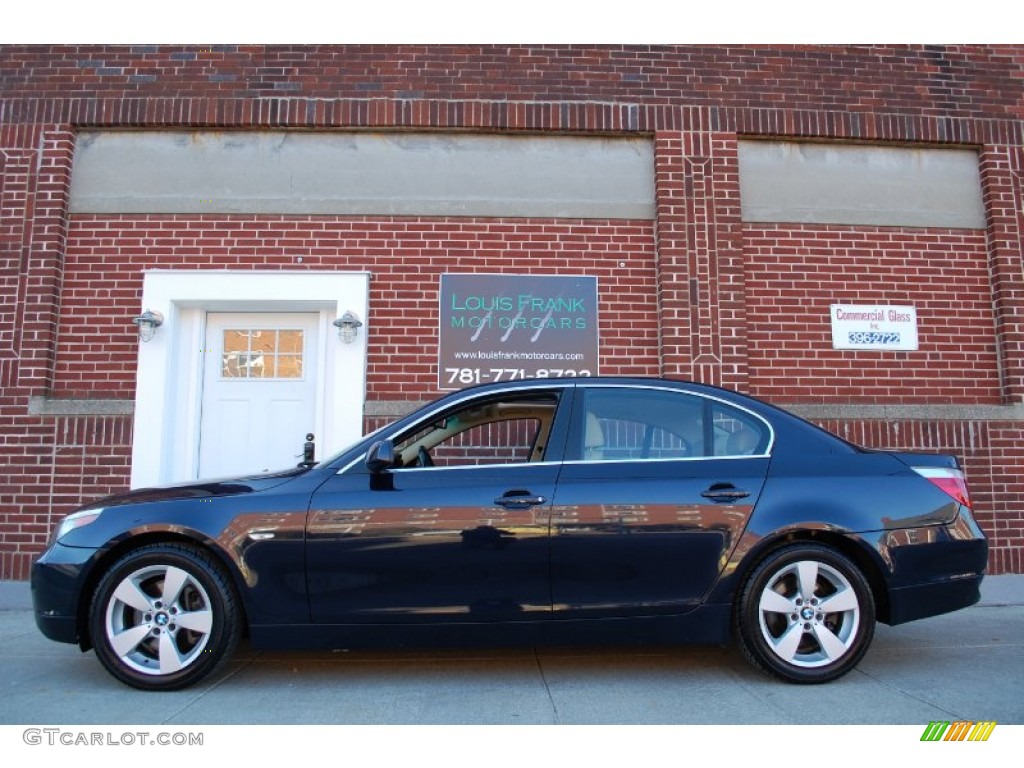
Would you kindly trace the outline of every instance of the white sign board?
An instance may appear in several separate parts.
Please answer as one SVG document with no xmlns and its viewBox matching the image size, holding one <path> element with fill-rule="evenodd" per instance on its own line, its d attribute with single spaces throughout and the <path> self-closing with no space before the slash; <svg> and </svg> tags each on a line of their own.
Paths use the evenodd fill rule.
<svg viewBox="0 0 1024 768">
<path fill-rule="evenodd" d="M 868 305 L 831 305 L 831 324 L 833 349 L 878 350 L 918 350 L 918 334 L 916 308 L 912 306 Z"/>
</svg>

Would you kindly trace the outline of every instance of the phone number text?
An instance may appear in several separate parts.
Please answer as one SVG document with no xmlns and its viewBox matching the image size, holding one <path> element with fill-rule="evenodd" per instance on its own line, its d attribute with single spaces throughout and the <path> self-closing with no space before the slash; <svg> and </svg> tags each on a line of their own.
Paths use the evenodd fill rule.
<svg viewBox="0 0 1024 768">
<path fill-rule="evenodd" d="M 870 332 L 857 331 L 848 333 L 848 342 L 852 344 L 868 344 L 875 345 L 898 344 L 901 340 L 901 334 L 898 332 Z"/>
<path fill-rule="evenodd" d="M 543 368 L 530 372 L 522 368 L 496 368 L 446 367 L 444 371 L 448 384 L 455 384 L 466 385 L 490 382 L 510 381 L 531 378 L 551 378 L 587 376 L 592 376 L 591 371 L 587 369 L 557 368 Z"/>
</svg>

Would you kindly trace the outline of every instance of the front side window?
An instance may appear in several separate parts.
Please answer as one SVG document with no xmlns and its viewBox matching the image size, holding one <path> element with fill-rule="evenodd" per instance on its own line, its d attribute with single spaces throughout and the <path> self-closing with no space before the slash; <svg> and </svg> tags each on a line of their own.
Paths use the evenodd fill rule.
<svg viewBox="0 0 1024 768">
<path fill-rule="evenodd" d="M 453 411 L 396 439 L 396 453 L 400 458 L 400 467 L 456 467 L 543 462 L 558 400 L 552 393 L 539 396 L 497 398 L 471 404 Z"/>
<path fill-rule="evenodd" d="M 757 417 L 721 402 L 694 394 L 645 389 L 601 388 L 586 391 L 583 399 L 582 418 L 577 428 L 576 448 L 579 460 L 589 461 L 653 460 L 748 456 L 764 454 L 771 436 L 766 425 Z"/>
</svg>

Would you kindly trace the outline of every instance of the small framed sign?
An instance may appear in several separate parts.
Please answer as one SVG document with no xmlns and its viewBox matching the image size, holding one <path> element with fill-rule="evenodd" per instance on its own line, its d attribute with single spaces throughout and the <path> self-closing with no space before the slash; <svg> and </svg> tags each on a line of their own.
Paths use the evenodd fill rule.
<svg viewBox="0 0 1024 768">
<path fill-rule="evenodd" d="M 872 305 L 847 305 L 833 304 L 831 308 L 831 323 L 833 348 L 859 350 L 918 350 L 918 332 L 916 308 L 912 306 Z"/>
</svg>

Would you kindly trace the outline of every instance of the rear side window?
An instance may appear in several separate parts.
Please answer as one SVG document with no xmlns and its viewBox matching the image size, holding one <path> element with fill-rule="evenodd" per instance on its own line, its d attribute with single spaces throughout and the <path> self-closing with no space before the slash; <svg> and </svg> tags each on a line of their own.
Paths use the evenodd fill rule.
<svg viewBox="0 0 1024 768">
<path fill-rule="evenodd" d="M 581 416 L 576 423 L 576 459 L 587 461 L 655 460 L 763 455 L 771 437 L 766 425 L 753 415 L 715 400 L 690 393 L 644 389 L 598 388 L 584 392 Z"/>
<path fill-rule="evenodd" d="M 762 455 L 766 452 L 770 437 L 768 430 L 763 422 L 750 414 L 717 402 L 711 401 L 711 413 L 713 453 L 708 455 L 719 457 L 728 457 Z"/>
</svg>

